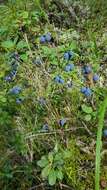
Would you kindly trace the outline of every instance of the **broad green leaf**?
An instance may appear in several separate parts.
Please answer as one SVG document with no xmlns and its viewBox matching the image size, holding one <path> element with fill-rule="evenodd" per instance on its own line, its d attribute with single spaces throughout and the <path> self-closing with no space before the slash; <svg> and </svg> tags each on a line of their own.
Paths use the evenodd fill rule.
<svg viewBox="0 0 107 190">
<path fill-rule="evenodd" d="M 1 46 L 4 48 L 11 49 L 13 48 L 15 44 L 14 43 L 12 40 L 8 40 L 3 42 L 2 42 Z"/>
<path fill-rule="evenodd" d="M 58 179 L 62 180 L 63 178 L 63 174 L 61 170 L 57 170 L 56 173 Z"/>
<path fill-rule="evenodd" d="M 46 178 L 49 174 L 51 169 L 49 165 L 47 165 L 42 171 L 41 176 L 42 174 L 42 178 Z"/>
<path fill-rule="evenodd" d="M 28 55 L 26 54 L 21 54 L 20 57 L 23 61 L 27 61 L 28 57 Z"/>
<path fill-rule="evenodd" d="M 19 41 L 17 45 L 17 49 L 22 49 L 28 47 L 27 43 L 25 41 L 21 40 L 22 41 Z"/>
<path fill-rule="evenodd" d="M 57 161 L 62 160 L 62 154 L 61 153 L 57 153 L 55 156 L 54 160 Z"/>
<path fill-rule="evenodd" d="M 88 114 L 85 116 L 85 121 L 90 121 L 92 117 L 90 116 L 92 115 Z"/>
<path fill-rule="evenodd" d="M 56 182 L 56 173 L 54 169 L 51 169 L 49 173 L 48 179 L 49 183 L 52 187 L 53 184 L 54 186 Z"/>
<path fill-rule="evenodd" d="M 87 106 L 84 104 L 82 106 L 82 111 L 88 114 L 92 113 L 93 111 L 91 107 Z"/>
<path fill-rule="evenodd" d="M 48 160 L 45 158 L 43 158 L 37 162 L 37 165 L 41 167 L 42 168 L 44 168 L 47 164 L 48 166 Z"/>
</svg>

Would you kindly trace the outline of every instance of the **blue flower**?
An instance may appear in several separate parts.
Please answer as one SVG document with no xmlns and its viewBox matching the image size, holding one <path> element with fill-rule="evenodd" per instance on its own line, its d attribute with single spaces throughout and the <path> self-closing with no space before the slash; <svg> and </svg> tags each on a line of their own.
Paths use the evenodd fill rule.
<svg viewBox="0 0 107 190">
<path fill-rule="evenodd" d="M 82 86 L 81 91 L 84 95 L 88 97 L 91 96 L 92 92 L 90 88 L 88 87 L 83 87 Z"/>
<path fill-rule="evenodd" d="M 14 87 L 11 89 L 10 88 L 10 93 L 12 94 L 16 94 L 15 95 L 20 93 L 21 91 L 21 87 L 16 86 Z"/>
<path fill-rule="evenodd" d="M 62 76 L 58 76 L 58 75 L 54 78 L 55 82 L 59 83 L 64 84 L 64 80 L 60 77 Z"/>
<path fill-rule="evenodd" d="M 72 71 L 74 68 L 74 64 L 68 64 L 67 66 L 66 64 L 65 71 L 67 72 Z"/>
<path fill-rule="evenodd" d="M 93 78 L 94 82 L 97 82 L 99 80 L 99 76 L 96 74 L 94 74 Z"/>
<path fill-rule="evenodd" d="M 64 119 L 60 119 L 59 123 L 62 128 L 66 123 L 66 118 L 62 118 Z"/>
<path fill-rule="evenodd" d="M 104 137 L 107 137 L 107 129 L 105 129 L 103 133 L 104 133 Z"/>
<path fill-rule="evenodd" d="M 92 72 L 92 68 L 89 66 L 85 66 L 83 70 L 84 74 L 88 74 Z"/>
<path fill-rule="evenodd" d="M 45 35 L 44 35 L 40 37 L 40 43 L 45 43 L 46 41 Z"/>
<path fill-rule="evenodd" d="M 45 40 L 48 42 L 50 42 L 52 38 L 50 33 L 47 33 L 45 36 Z"/>
</svg>

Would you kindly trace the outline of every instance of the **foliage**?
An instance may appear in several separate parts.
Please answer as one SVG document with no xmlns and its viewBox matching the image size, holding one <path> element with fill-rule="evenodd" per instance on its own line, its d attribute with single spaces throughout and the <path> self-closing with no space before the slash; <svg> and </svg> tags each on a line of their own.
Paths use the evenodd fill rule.
<svg viewBox="0 0 107 190">
<path fill-rule="evenodd" d="M 106 188 L 101 182 L 107 180 L 106 163 L 106 137 L 102 134 L 103 119 L 105 131 L 107 127 L 104 115 L 106 105 L 104 100 L 104 107 L 99 110 L 99 107 L 106 96 L 107 92 L 107 78 L 106 71 L 107 73 L 106 62 L 107 58 L 106 54 L 107 38 L 105 25 L 107 16 L 106 11 L 106 6 L 104 1 L 91 1 L 49 0 L 45 1 L 41 0 L 23 0 L 11 0 L 0 4 L 0 61 L 0 156 L 0 189 L 7 190 L 15 190 L 42 189 L 52 189 L 57 190 L 59 189 L 90 190 L 94 189 L 94 178 L 96 178 L 96 190 L 99 188 L 99 180 L 102 188 Z M 96 153 L 96 177 L 95 174 L 95 154 L 96 134 L 99 118 L 99 122 Z M 102 156 L 101 171 L 100 170 L 100 156 Z M 101 136 L 103 146 L 100 154 L 101 144 Z M 98 76 L 97 80 L 94 80 L 94 75 Z"/>
</svg>

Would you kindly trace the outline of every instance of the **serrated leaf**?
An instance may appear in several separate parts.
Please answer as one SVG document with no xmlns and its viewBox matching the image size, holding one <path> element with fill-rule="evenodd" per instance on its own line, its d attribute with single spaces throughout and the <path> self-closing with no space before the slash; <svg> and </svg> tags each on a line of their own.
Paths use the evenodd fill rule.
<svg viewBox="0 0 107 190">
<path fill-rule="evenodd" d="M 51 169 L 49 173 L 48 179 L 49 183 L 50 186 L 51 184 L 51 186 L 55 185 L 56 181 L 56 173 L 54 169 Z"/>
<path fill-rule="evenodd" d="M 46 178 L 49 174 L 51 169 L 49 165 L 47 165 L 42 171 L 41 176 L 42 174 L 42 178 Z"/>
<path fill-rule="evenodd" d="M 82 111 L 88 114 L 92 113 L 93 111 L 91 107 L 87 106 L 84 104 L 82 106 Z"/>
</svg>

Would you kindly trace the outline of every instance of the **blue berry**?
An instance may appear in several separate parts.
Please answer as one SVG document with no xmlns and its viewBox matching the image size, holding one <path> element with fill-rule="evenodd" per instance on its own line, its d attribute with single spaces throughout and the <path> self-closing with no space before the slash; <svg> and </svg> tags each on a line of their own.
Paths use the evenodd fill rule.
<svg viewBox="0 0 107 190">
<path fill-rule="evenodd" d="M 69 52 L 65 52 L 64 55 L 64 59 L 66 60 L 70 60 L 73 56 L 73 52 L 71 51 L 67 51 Z"/>
<path fill-rule="evenodd" d="M 59 83 L 64 84 L 64 80 L 61 78 L 60 77 Z"/>
<path fill-rule="evenodd" d="M 68 51 L 69 55 L 69 59 L 73 58 L 74 53 L 72 51 Z"/>
<path fill-rule="evenodd" d="M 17 104 L 21 104 L 22 102 L 22 98 L 17 98 L 16 101 Z"/>
<path fill-rule="evenodd" d="M 45 40 L 48 42 L 50 42 L 52 38 L 50 33 L 47 33 L 45 36 Z"/>
<path fill-rule="evenodd" d="M 59 83 L 60 79 L 60 76 L 57 76 L 54 78 L 55 82 Z"/>
<path fill-rule="evenodd" d="M 81 90 L 82 93 L 86 93 L 85 92 L 87 88 L 86 87 L 82 87 Z"/>
<path fill-rule="evenodd" d="M 92 68 L 89 66 L 85 66 L 83 72 L 86 74 L 88 74 L 92 72 Z"/>
<path fill-rule="evenodd" d="M 103 133 L 104 133 L 104 137 L 107 137 L 107 129 L 105 129 Z"/>
<path fill-rule="evenodd" d="M 62 118 L 64 119 L 60 119 L 59 123 L 62 128 L 66 123 L 66 118 Z"/>
<path fill-rule="evenodd" d="M 93 78 L 94 82 L 97 82 L 99 80 L 99 76 L 96 74 L 94 74 Z"/>
<path fill-rule="evenodd" d="M 91 96 L 92 92 L 90 88 L 88 87 L 83 87 L 82 86 L 81 91 L 84 95 L 88 97 Z"/>
<path fill-rule="evenodd" d="M 44 132 L 45 132 L 49 131 L 49 127 L 47 123 L 43 125 L 42 130 Z"/>
<path fill-rule="evenodd" d="M 12 80 L 11 75 L 10 77 L 9 75 L 4 78 L 5 81 L 10 82 Z"/>
<path fill-rule="evenodd" d="M 84 95 L 88 97 L 91 96 L 92 92 L 90 88 L 87 87 L 86 92 L 85 90 Z"/>
<path fill-rule="evenodd" d="M 40 37 L 40 43 L 45 43 L 46 41 L 45 35 L 44 35 Z"/>
<path fill-rule="evenodd" d="M 11 89 L 10 88 L 10 93 L 15 94 L 15 95 L 20 93 L 21 91 L 21 87 L 16 86 L 14 87 Z"/>
<path fill-rule="evenodd" d="M 65 71 L 67 72 L 72 71 L 74 68 L 74 64 L 68 64 L 67 66 L 66 64 Z"/>
<path fill-rule="evenodd" d="M 69 53 L 67 52 L 65 53 L 64 54 L 64 58 L 65 60 L 69 60 Z"/>
<path fill-rule="evenodd" d="M 57 76 L 54 78 L 55 82 L 62 84 L 64 84 L 64 80 L 60 77 L 62 76 Z"/>
</svg>

